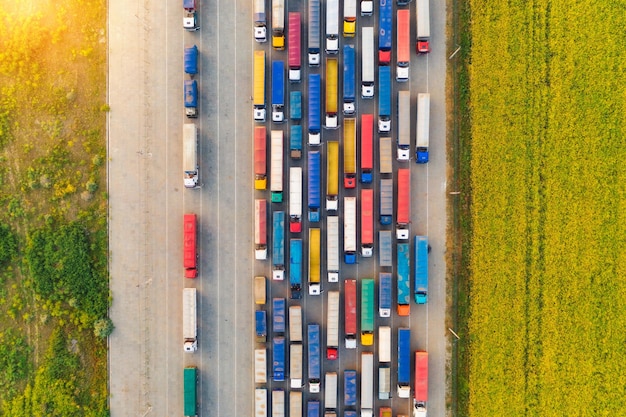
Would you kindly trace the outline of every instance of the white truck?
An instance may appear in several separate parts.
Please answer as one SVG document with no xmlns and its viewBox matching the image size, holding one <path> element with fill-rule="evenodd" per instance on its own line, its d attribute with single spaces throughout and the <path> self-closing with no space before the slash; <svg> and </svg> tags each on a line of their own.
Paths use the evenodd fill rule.
<svg viewBox="0 0 626 417">
<path fill-rule="evenodd" d="M 328 291 L 327 318 L 327 360 L 335 360 L 338 358 L 339 336 L 339 291 Z"/>
<path fill-rule="evenodd" d="M 361 0 L 361 16 L 371 16 L 373 13 L 373 0 Z"/>
<path fill-rule="evenodd" d="M 390 399 L 391 383 L 391 362 L 392 358 L 391 353 L 391 327 L 387 326 L 379 326 L 379 347 L 378 351 L 379 355 L 379 371 L 378 375 L 379 379 L 379 393 L 378 395 L 379 399 Z"/>
<path fill-rule="evenodd" d="M 183 288 L 183 327 L 184 349 L 185 352 L 196 352 L 198 343 L 197 338 L 197 314 L 196 303 L 197 299 L 196 288 Z"/>
<path fill-rule="evenodd" d="M 374 98 L 374 93 L 375 72 L 374 67 L 374 27 L 362 27 L 362 92 L 361 94 L 363 98 Z"/>
<path fill-rule="evenodd" d="M 361 417 L 373 417 L 373 391 L 374 387 L 373 374 L 373 352 L 362 352 L 361 357 Z"/>
<path fill-rule="evenodd" d="M 285 46 L 285 38 L 284 34 L 285 22 L 285 0 L 272 0 L 272 47 L 277 50 L 284 50 Z"/>
<path fill-rule="evenodd" d="M 339 282 L 339 267 L 340 263 L 339 242 L 339 218 L 336 216 L 327 216 L 327 263 L 328 281 L 332 283 Z"/>
<path fill-rule="evenodd" d="M 325 49 L 327 54 L 338 54 L 339 38 L 338 39 L 339 32 L 339 0 L 326 0 L 326 47 Z"/>
<path fill-rule="evenodd" d="M 326 411 L 335 411 L 337 408 L 337 372 L 327 372 L 325 375 L 325 388 L 324 386 L 325 394 L 325 398 L 324 407 Z"/>
<path fill-rule="evenodd" d="M 273 389 L 272 394 L 272 417 L 285 417 L 285 393 L 283 389 Z"/>
<path fill-rule="evenodd" d="M 196 125 L 193 123 L 183 124 L 183 158 L 184 184 L 185 188 L 194 189 L 199 188 L 199 168 L 197 155 L 198 147 L 198 134 Z"/>
<path fill-rule="evenodd" d="M 357 242 L 356 239 L 356 197 L 344 197 L 344 261 L 348 264 L 352 264 L 356 263 Z"/>
<path fill-rule="evenodd" d="M 409 161 L 411 152 L 410 147 L 410 91 L 398 91 L 398 127 L 397 150 L 397 157 L 398 161 Z"/>
<path fill-rule="evenodd" d="M 426 53 L 430 52 L 430 47 L 429 43 L 430 37 L 429 0 L 417 0 L 416 12 L 417 14 L 417 41 L 416 48 L 418 54 Z"/>
<path fill-rule="evenodd" d="M 289 306 L 289 334 L 290 342 L 302 342 L 302 314 L 300 306 Z"/>
<path fill-rule="evenodd" d="M 417 120 L 416 155 L 416 163 L 427 163 L 429 159 L 429 130 L 430 108 L 430 93 L 418 93 Z"/>
<path fill-rule="evenodd" d="M 261 349 L 255 349 L 255 383 L 260 384 L 265 384 L 267 381 L 267 351 L 266 347 Z"/>
<path fill-rule="evenodd" d="M 283 186 L 283 130 L 271 130 L 271 155 L 270 180 L 271 202 L 282 202 Z"/>
<path fill-rule="evenodd" d="M 267 388 L 255 388 L 255 417 L 267 417 Z"/>
<path fill-rule="evenodd" d="M 267 37 L 265 5 L 265 0 L 254 0 L 254 8 L 253 12 L 254 18 L 254 37 L 257 42 L 267 42 Z"/>
<path fill-rule="evenodd" d="M 356 34 L 356 26 L 357 4 L 357 0 L 344 0 L 344 10 L 343 17 L 344 15 L 343 24 L 343 37 L 354 37 Z"/>
<path fill-rule="evenodd" d="M 293 389 L 301 389 L 302 387 L 303 352 L 303 348 L 301 343 L 292 343 L 290 346 L 290 387 Z"/>
<path fill-rule="evenodd" d="M 301 232 L 302 202 L 302 167 L 290 167 L 290 174 L 289 205 L 289 227 L 291 233 L 297 233 Z"/>
</svg>

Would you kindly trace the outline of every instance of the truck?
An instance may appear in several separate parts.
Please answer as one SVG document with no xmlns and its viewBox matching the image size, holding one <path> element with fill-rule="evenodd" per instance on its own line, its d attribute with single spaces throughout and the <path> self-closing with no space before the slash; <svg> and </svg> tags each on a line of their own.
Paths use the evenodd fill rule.
<svg viewBox="0 0 626 417">
<path fill-rule="evenodd" d="M 283 200 L 283 130 L 271 130 L 271 151 L 270 160 L 271 164 L 270 169 L 270 180 L 271 202 L 274 203 L 281 203 Z"/>
<path fill-rule="evenodd" d="M 430 93 L 419 93 L 418 95 L 416 141 L 416 163 L 420 164 L 429 162 L 429 129 L 430 107 Z"/>
<path fill-rule="evenodd" d="M 253 65 L 254 73 L 253 72 L 254 80 L 253 96 L 254 116 L 254 120 L 257 122 L 265 122 L 266 118 L 265 89 L 265 51 L 254 51 L 254 61 Z"/>
<path fill-rule="evenodd" d="M 356 253 L 357 249 L 356 238 L 356 197 L 344 197 L 344 262 L 347 264 L 355 264 L 357 256 Z"/>
<path fill-rule="evenodd" d="M 357 321 L 357 295 L 356 280 L 352 279 L 346 279 L 344 282 L 345 306 L 345 313 L 344 311 L 345 321 L 344 325 L 345 329 L 345 345 L 346 349 L 356 349 Z"/>
<path fill-rule="evenodd" d="M 308 115 L 308 123 L 309 145 L 314 146 L 320 145 L 321 137 L 320 133 L 321 129 L 321 114 L 320 116 L 321 108 L 320 100 L 321 94 L 321 83 L 320 74 L 309 74 L 308 95 L 309 102 Z"/>
<path fill-rule="evenodd" d="M 427 236 L 414 236 L 414 292 L 415 302 L 418 304 L 426 304 L 428 291 L 428 256 L 429 248 Z"/>
<path fill-rule="evenodd" d="M 265 384 L 267 381 L 267 348 L 262 348 L 260 349 L 255 349 L 255 383 L 260 384 Z"/>
<path fill-rule="evenodd" d="M 319 222 L 320 218 L 321 193 L 320 176 L 321 155 L 319 151 L 308 151 L 308 207 L 309 211 L 308 218 L 309 222 Z"/>
<path fill-rule="evenodd" d="M 198 344 L 197 335 L 197 316 L 196 301 L 197 299 L 196 288 L 183 288 L 183 346 L 185 352 L 196 352 Z"/>
<path fill-rule="evenodd" d="M 430 27 L 429 4 L 429 0 L 417 0 L 416 12 L 417 14 L 417 34 L 416 49 L 418 54 L 430 53 L 429 38 L 430 40 Z"/>
<path fill-rule="evenodd" d="M 273 236 L 272 267 L 272 276 L 273 280 L 284 280 L 285 266 L 284 256 L 285 236 L 284 230 L 285 214 L 283 211 L 275 211 L 273 214 Z"/>
<path fill-rule="evenodd" d="M 379 412 L 379 417 L 392 417 L 392 409 L 389 407 L 380 407 Z"/>
<path fill-rule="evenodd" d="M 255 161 L 254 159 L 255 175 L 255 189 L 260 190 L 265 190 L 267 185 L 267 176 L 266 157 L 267 151 L 266 147 L 267 145 L 266 130 L 265 126 L 256 126 L 254 132 L 254 153 Z"/>
<path fill-rule="evenodd" d="M 198 114 L 198 89 L 196 80 L 184 80 L 184 103 L 185 113 L 188 118 L 197 118 Z"/>
<path fill-rule="evenodd" d="M 410 249 L 408 243 L 397 243 L 397 311 L 399 316 L 409 316 L 410 312 L 410 300 L 411 296 L 410 289 Z"/>
<path fill-rule="evenodd" d="M 379 230 L 379 244 L 380 248 L 379 255 L 379 266 L 384 268 L 385 266 L 390 268 L 393 266 L 392 251 L 392 238 L 391 231 L 387 230 Z"/>
<path fill-rule="evenodd" d="M 345 118 L 343 131 L 344 135 L 343 139 L 344 151 L 344 187 L 347 189 L 356 188 L 356 174 L 357 170 L 356 165 L 356 119 L 352 118 Z"/>
<path fill-rule="evenodd" d="M 343 115 L 355 115 L 356 85 L 355 79 L 356 69 L 356 58 L 354 45 L 344 45 L 343 52 Z"/>
<path fill-rule="evenodd" d="M 361 96 L 366 99 L 374 97 L 374 64 L 374 27 L 362 27 L 362 69 L 361 73 L 362 79 L 362 85 Z"/>
<path fill-rule="evenodd" d="M 378 398 L 381 400 L 390 400 L 391 384 L 391 369 L 388 364 L 380 364 L 378 371 L 378 379 L 379 387 Z"/>
<path fill-rule="evenodd" d="M 392 223 L 393 209 L 393 179 L 380 179 L 380 188 L 379 221 L 381 225 L 389 225 Z"/>
<path fill-rule="evenodd" d="M 254 18 L 254 37 L 257 42 L 262 43 L 267 41 L 266 19 L 265 4 L 265 0 L 254 0 L 254 6 L 253 10 Z"/>
<path fill-rule="evenodd" d="M 310 228 L 309 231 L 309 295 L 320 295 L 321 291 L 320 272 L 320 228 Z"/>
<path fill-rule="evenodd" d="M 397 386 L 398 398 L 410 398 L 410 362 L 411 358 L 410 339 L 410 328 L 398 328 L 398 351 Z"/>
<path fill-rule="evenodd" d="M 374 237 L 374 220 L 373 218 L 374 214 L 373 209 L 374 191 L 371 189 L 361 189 L 361 253 L 363 257 L 373 257 Z"/>
<path fill-rule="evenodd" d="M 302 392 L 298 391 L 290 391 L 289 400 L 290 413 L 289 416 L 292 417 L 302 417 Z"/>
<path fill-rule="evenodd" d="M 379 106 L 378 131 L 382 133 L 391 132 L 391 76 L 390 67 L 386 66 L 379 66 Z"/>
<path fill-rule="evenodd" d="M 303 351 L 303 347 L 301 343 L 291 343 L 290 348 L 290 387 L 293 389 L 302 389 L 302 371 Z"/>
<path fill-rule="evenodd" d="M 184 49 L 184 67 L 185 73 L 189 74 L 193 78 L 194 75 L 198 73 L 198 49 L 196 45 L 192 46 Z"/>
<path fill-rule="evenodd" d="M 267 417 L 267 388 L 255 388 L 255 417 Z"/>
<path fill-rule="evenodd" d="M 387 272 L 379 272 L 379 317 L 386 318 L 391 316 L 392 292 L 392 278 L 391 273 Z"/>
<path fill-rule="evenodd" d="M 396 56 L 397 60 L 397 65 L 396 80 L 399 82 L 405 82 L 409 80 L 410 52 L 410 11 L 407 9 L 397 10 L 397 52 Z"/>
<path fill-rule="evenodd" d="M 184 226 L 183 235 L 183 264 L 185 272 L 185 278 L 196 278 L 198 274 L 197 233 L 197 218 L 196 214 L 185 214 L 184 217 L 183 228 Z"/>
<path fill-rule="evenodd" d="M 276 123 L 284 122 L 284 92 L 285 88 L 284 81 L 284 74 L 285 74 L 283 61 L 279 60 L 274 60 L 272 64 L 272 121 Z"/>
<path fill-rule="evenodd" d="M 285 417 L 285 393 L 283 389 L 276 389 L 276 388 L 272 390 L 272 417 Z"/>
<path fill-rule="evenodd" d="M 184 15 L 183 16 L 183 28 L 188 31 L 196 31 L 200 29 L 197 22 L 197 15 L 196 0 L 183 0 Z"/>
<path fill-rule="evenodd" d="M 291 158 L 297 160 L 301 159 L 302 155 L 302 125 L 290 125 L 290 154 Z"/>
<path fill-rule="evenodd" d="M 302 310 L 300 306 L 289 306 L 289 335 L 291 343 L 302 342 Z"/>
<path fill-rule="evenodd" d="M 374 385 L 373 368 L 373 352 L 362 352 L 361 355 L 361 417 L 373 417 L 373 389 Z"/>
<path fill-rule="evenodd" d="M 338 211 L 339 180 L 339 142 L 335 141 L 329 141 L 327 144 L 327 182 L 326 211 Z"/>
<path fill-rule="evenodd" d="M 197 154 L 198 150 L 198 134 L 196 125 L 192 123 L 183 124 L 183 158 L 184 184 L 185 188 L 192 189 L 196 189 L 200 188 L 199 179 L 199 167 Z"/>
<path fill-rule="evenodd" d="M 390 369 L 391 361 L 391 327 L 387 326 L 379 326 L 379 351 L 378 349 L 379 356 L 379 399 L 386 400 L 390 398 L 390 379 L 391 367 Z"/>
<path fill-rule="evenodd" d="M 338 216 L 327 216 L 327 265 L 328 281 L 331 283 L 335 283 L 339 281 L 339 265 L 340 261 L 339 244 L 339 220 Z"/>
<path fill-rule="evenodd" d="M 267 340 L 267 315 L 266 311 L 262 310 L 255 310 L 255 329 L 256 341 L 259 343 L 265 343 Z"/>
<path fill-rule="evenodd" d="M 408 161 L 410 157 L 410 91 L 398 91 L 398 125 L 397 148 L 397 159 L 400 161 Z"/>
<path fill-rule="evenodd" d="M 301 220 L 302 216 L 302 167 L 290 167 L 290 178 L 289 217 L 290 215 L 289 224 L 290 233 L 300 233 L 302 226 Z"/>
<path fill-rule="evenodd" d="M 344 370 L 344 407 L 353 407 L 357 405 L 357 372 L 354 370 Z"/>
<path fill-rule="evenodd" d="M 427 413 L 427 409 L 426 404 L 428 400 L 428 353 L 424 351 L 415 351 L 415 379 L 414 404 L 413 417 L 426 417 Z"/>
<path fill-rule="evenodd" d="M 325 397 L 324 406 L 325 410 L 330 411 L 335 411 L 337 408 L 337 372 L 327 372 L 325 375 Z"/>
<path fill-rule="evenodd" d="M 320 62 L 320 0 L 308 0 L 308 61 L 309 65 L 314 67 L 319 66 Z"/>
<path fill-rule="evenodd" d="M 326 358 L 329 360 L 335 360 L 338 358 L 339 334 L 339 291 L 328 291 L 327 318 L 327 351 Z"/>
<path fill-rule="evenodd" d="M 301 299 L 302 297 L 301 291 L 302 291 L 302 239 L 290 239 L 290 268 L 289 272 L 290 288 L 290 299 Z"/>
<path fill-rule="evenodd" d="M 256 199 L 255 202 L 255 259 L 259 260 L 263 260 L 267 259 L 267 201 L 264 199 Z"/>
<path fill-rule="evenodd" d="M 278 336 L 273 338 L 273 345 L 272 349 L 273 359 L 273 382 L 280 382 L 284 381 L 285 377 L 285 338 L 282 336 Z"/>
<path fill-rule="evenodd" d="M 337 54 L 339 41 L 338 37 L 339 33 L 339 0 L 326 0 L 326 46 L 325 50 L 327 54 Z"/>
<path fill-rule="evenodd" d="M 285 50 L 285 38 L 284 34 L 285 22 L 285 0 L 272 0 L 272 47 L 277 50 Z"/>
<path fill-rule="evenodd" d="M 379 137 L 379 158 L 380 174 L 392 174 L 392 151 L 391 138 L 387 137 Z"/>
<path fill-rule="evenodd" d="M 398 196 L 397 215 L 396 217 L 397 221 L 396 236 L 398 240 L 409 240 L 409 228 L 411 209 L 411 200 L 410 169 L 398 169 Z"/>
<path fill-rule="evenodd" d="M 184 384 L 184 417 L 197 417 L 197 367 L 185 367 L 184 370 L 183 380 Z"/>
<path fill-rule="evenodd" d="M 374 339 L 374 301 L 375 284 L 373 279 L 368 278 L 366 279 L 362 279 L 361 294 L 361 341 L 362 345 L 367 346 L 373 345 Z"/>
<path fill-rule="evenodd" d="M 392 36 L 392 0 L 379 0 L 379 35 L 378 39 L 379 51 L 378 53 L 379 57 L 379 65 L 389 65 L 391 60 Z"/>
<path fill-rule="evenodd" d="M 272 330 L 274 334 L 283 333 L 286 331 L 286 302 L 285 298 L 273 298 L 272 309 L 272 314 L 273 318 L 272 323 Z"/>
<path fill-rule="evenodd" d="M 321 364 L 320 341 L 320 328 L 319 324 L 312 323 L 308 325 L 307 331 L 308 345 L 308 369 L 309 391 L 311 393 L 320 393 Z"/>
<path fill-rule="evenodd" d="M 326 97 L 325 103 L 326 107 L 325 128 L 330 129 L 336 129 L 338 126 L 338 118 L 337 114 L 338 110 L 338 97 L 337 99 L 338 91 L 338 62 L 337 58 L 326 58 Z M 333 1 L 335 0 L 328 0 Z"/>
<path fill-rule="evenodd" d="M 344 0 L 344 8 L 343 31 L 343 37 L 355 37 L 356 33 L 356 27 L 357 5 L 357 0 Z"/>
<path fill-rule="evenodd" d="M 288 25 L 289 29 L 288 34 L 288 55 L 289 77 L 289 81 L 293 83 L 300 82 L 301 78 L 301 16 L 300 12 L 289 12 L 288 17 Z"/>
<path fill-rule="evenodd" d="M 290 115 L 291 119 L 297 121 L 301 120 L 302 116 L 301 91 L 290 91 Z M 301 144 L 300 147 L 301 150 Z"/>
<path fill-rule="evenodd" d="M 264 305 L 266 302 L 266 276 L 256 276 L 254 280 L 254 290 L 255 304 L 260 305 Z"/>
<path fill-rule="evenodd" d="M 320 402 L 316 400 L 309 400 L 307 404 L 307 417 L 320 417 Z"/>
<path fill-rule="evenodd" d="M 363 114 L 361 117 L 361 183 L 368 184 L 372 183 L 373 175 L 373 114 Z"/>
</svg>

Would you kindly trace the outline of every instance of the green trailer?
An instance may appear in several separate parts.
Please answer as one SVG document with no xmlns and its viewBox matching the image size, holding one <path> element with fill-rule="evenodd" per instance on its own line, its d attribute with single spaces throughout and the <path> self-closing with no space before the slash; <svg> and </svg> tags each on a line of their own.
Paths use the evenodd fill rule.
<svg viewBox="0 0 626 417">
<path fill-rule="evenodd" d="M 196 389 L 197 385 L 197 367 L 188 367 L 184 369 L 184 417 L 197 417 L 197 393 Z"/>
<path fill-rule="evenodd" d="M 367 346 L 373 345 L 374 339 L 374 317 L 375 301 L 374 299 L 375 283 L 373 279 L 362 279 L 361 296 L 361 341 L 362 345 Z"/>
</svg>

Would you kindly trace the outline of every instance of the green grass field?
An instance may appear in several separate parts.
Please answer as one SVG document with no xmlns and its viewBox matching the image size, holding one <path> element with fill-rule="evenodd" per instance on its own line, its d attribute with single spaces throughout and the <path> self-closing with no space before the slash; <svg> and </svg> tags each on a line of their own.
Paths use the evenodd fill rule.
<svg viewBox="0 0 626 417">
<path fill-rule="evenodd" d="M 468 416 L 626 416 L 626 167 L 626 36 L 626 7 L 620 2 L 601 0 L 591 2 L 543 1 L 535 2 L 470 0 L 472 42 L 469 86 L 471 109 L 471 214 L 470 293 L 467 348 Z"/>
</svg>

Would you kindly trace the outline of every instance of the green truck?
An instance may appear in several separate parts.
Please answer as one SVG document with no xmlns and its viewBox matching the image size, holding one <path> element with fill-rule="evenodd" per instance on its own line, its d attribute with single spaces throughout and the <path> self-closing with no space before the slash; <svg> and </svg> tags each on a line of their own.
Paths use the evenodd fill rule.
<svg viewBox="0 0 626 417">
<path fill-rule="evenodd" d="M 184 370 L 184 417 L 197 417 L 197 394 L 196 390 L 197 378 L 197 367 L 186 367 Z"/>
</svg>

